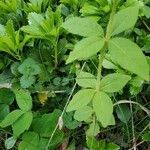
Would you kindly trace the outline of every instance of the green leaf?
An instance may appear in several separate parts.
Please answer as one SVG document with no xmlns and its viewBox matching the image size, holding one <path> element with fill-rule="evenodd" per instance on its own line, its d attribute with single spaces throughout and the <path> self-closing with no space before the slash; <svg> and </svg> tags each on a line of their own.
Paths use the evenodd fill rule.
<svg viewBox="0 0 150 150">
<path fill-rule="evenodd" d="M 97 22 L 92 20 L 88 18 L 87 18 L 74 17 L 70 18 L 64 22 L 63 27 L 64 28 L 69 32 L 71 32 L 71 33 L 86 37 L 95 36 L 103 36 L 104 33 L 102 28 Z"/>
<path fill-rule="evenodd" d="M 96 114 L 97 118 L 101 123 L 103 127 L 104 127 L 108 126 L 112 117 L 113 109 L 113 105 L 111 100 L 107 94 L 103 92 L 98 92 L 94 95 L 93 100 L 93 108 Z"/>
<path fill-rule="evenodd" d="M 106 150 L 119 150 L 121 148 L 119 146 L 113 143 L 107 143 L 105 149 Z"/>
<path fill-rule="evenodd" d="M 64 126 L 69 129 L 73 129 L 77 128 L 80 124 L 77 120 L 75 120 L 73 116 L 75 114 L 72 112 L 68 112 L 70 113 L 65 113 L 63 117 Z"/>
<path fill-rule="evenodd" d="M 88 137 L 87 135 L 86 139 L 87 145 L 90 149 L 91 150 L 105 150 L 105 144 L 106 144 L 104 140 L 99 140 L 101 141 L 96 140 L 96 138 L 94 137 Z"/>
<path fill-rule="evenodd" d="M 139 47 L 136 44 L 129 40 L 124 38 L 115 38 L 111 40 L 110 40 L 109 44 L 109 48 L 110 54 L 113 60 L 117 63 L 123 68 L 132 72 L 136 74 L 142 78 L 148 81 L 149 81 L 149 66 L 147 62 L 146 58 Z"/>
<path fill-rule="evenodd" d="M 104 39 L 103 39 L 99 37 L 94 36 L 92 37 L 85 38 L 78 42 L 75 46 L 73 51 L 71 52 L 67 61 L 67 64 L 77 59 L 79 60 L 83 60 L 87 59 L 92 56 L 98 53 L 104 45 Z"/>
<path fill-rule="evenodd" d="M 31 85 L 35 83 L 35 79 L 36 80 L 34 76 L 27 76 L 25 73 L 20 79 L 21 87 L 23 88 L 27 88 L 31 86 Z"/>
<path fill-rule="evenodd" d="M 147 20 L 148 19 L 150 18 L 150 7 L 145 5 L 144 6 L 143 10 L 145 17 L 146 15 Z"/>
<path fill-rule="evenodd" d="M 50 40 L 52 36 L 56 36 L 57 33 L 56 32 L 55 25 L 59 24 L 57 23 L 59 22 L 55 22 L 57 17 L 54 13 L 51 9 L 49 6 L 44 16 L 43 14 L 38 14 L 34 12 L 29 13 L 28 17 L 28 21 L 29 25 L 25 26 L 24 26 L 20 29 L 27 33 L 36 38 L 46 39 Z M 61 20 L 60 18 L 59 16 L 59 20 Z M 55 19 L 54 14 L 56 17 Z"/>
<path fill-rule="evenodd" d="M 38 37 L 42 36 L 41 37 L 45 34 L 44 30 L 41 26 L 40 23 L 44 21 L 44 17 L 40 14 L 38 14 L 34 12 L 30 13 L 29 12 L 28 19 L 29 25 L 25 26 L 24 25 L 21 29 L 25 32 L 31 34 L 29 35 L 40 36 Z"/>
<path fill-rule="evenodd" d="M 0 24 L 0 37 L 5 35 L 6 31 L 5 33 L 5 27 L 4 26 Z"/>
<path fill-rule="evenodd" d="M 77 82 L 79 86 L 86 88 L 95 88 L 96 86 L 96 77 L 90 73 L 82 71 L 83 72 L 80 72 L 76 79 L 76 83 Z"/>
<path fill-rule="evenodd" d="M 143 135 L 142 138 L 143 140 L 148 142 L 149 140 L 150 142 L 150 132 L 149 131 Z"/>
<path fill-rule="evenodd" d="M 98 123 L 94 123 L 94 122 L 90 124 L 88 130 L 86 131 L 86 135 L 89 137 L 93 137 L 97 135 L 100 131 L 100 127 L 99 127 Z"/>
<path fill-rule="evenodd" d="M 3 103 L 8 105 L 12 104 L 12 103 L 14 100 L 15 95 L 14 94 L 10 89 L 3 88 L 1 89 L 0 90 L 0 103 Z"/>
<path fill-rule="evenodd" d="M 1 127 L 4 128 L 8 126 L 13 124 L 17 119 L 21 117 L 21 116 L 24 112 L 20 110 L 15 110 L 13 111 L 6 116 L 5 118 L 0 124 Z"/>
<path fill-rule="evenodd" d="M 27 132 L 23 134 L 22 141 L 20 142 L 18 150 L 29 150 L 27 149 L 32 150 L 36 150 L 40 147 L 38 147 L 39 143 L 39 135 L 37 133 L 33 132 Z"/>
<path fill-rule="evenodd" d="M 139 6 L 137 5 L 133 7 L 129 7 L 119 11 L 117 14 L 115 14 L 113 21 L 112 31 L 112 35 L 115 35 L 120 33 L 134 26 L 138 18 Z"/>
<path fill-rule="evenodd" d="M 15 137 L 19 137 L 20 133 L 21 134 L 26 130 L 28 130 L 32 122 L 33 116 L 32 112 L 26 112 L 12 124 L 13 133 Z"/>
<path fill-rule="evenodd" d="M 16 42 L 15 37 L 15 35 L 16 37 L 15 32 L 12 20 L 9 20 L 7 23 L 5 28 L 6 32 L 10 37 L 14 44 Z"/>
<path fill-rule="evenodd" d="M 123 105 L 120 105 L 116 108 L 116 112 L 118 117 L 122 122 L 127 124 L 130 118 L 131 118 L 131 114 L 132 115 L 130 110 L 128 106 L 127 108 L 127 106 L 122 104 Z"/>
<path fill-rule="evenodd" d="M 49 150 L 55 150 L 56 148 L 56 146 L 57 148 L 59 144 L 60 146 L 60 142 L 61 144 L 64 140 L 64 136 L 62 131 L 58 130 L 57 129 L 57 133 L 56 131 L 49 145 Z M 37 149 L 41 150 L 45 150 L 46 145 L 47 146 L 49 140 L 50 139 L 46 138 L 42 137 L 44 138 L 40 138 L 39 144 L 39 148 Z"/>
<path fill-rule="evenodd" d="M 115 118 L 113 114 L 112 115 L 110 121 L 108 125 L 115 125 Z"/>
<path fill-rule="evenodd" d="M 73 97 L 68 106 L 66 112 L 67 110 L 67 112 L 76 110 L 82 108 L 88 104 L 92 99 L 94 95 L 95 91 L 91 89 L 85 89 L 78 91 Z"/>
<path fill-rule="evenodd" d="M 11 138 L 6 139 L 5 144 L 6 149 L 12 149 L 14 146 L 17 140 L 13 137 L 9 137 Z"/>
<path fill-rule="evenodd" d="M 46 114 L 43 115 L 34 119 L 32 125 L 33 130 L 39 134 L 40 136 L 45 137 L 50 137 L 50 136 L 54 130 L 57 123 L 58 123 L 58 119 L 61 114 L 61 111 L 56 109 L 56 111 L 55 109 L 52 113 Z"/>
<path fill-rule="evenodd" d="M 106 76 L 101 80 L 100 89 L 101 90 L 107 92 L 112 92 L 110 93 L 117 92 L 123 88 L 131 78 L 130 76 L 118 73 L 112 73 L 114 74 L 110 74 Z"/>
<path fill-rule="evenodd" d="M 9 111 L 9 106 L 5 104 L 0 104 L 0 120 L 2 120 L 9 114 L 10 110 Z"/>
<path fill-rule="evenodd" d="M 84 106 L 84 107 L 75 111 L 74 118 L 78 121 L 85 121 L 90 118 L 93 112 L 92 108 L 89 106 Z"/>
<path fill-rule="evenodd" d="M 29 91 L 21 89 L 17 90 L 14 90 L 16 96 L 16 100 L 18 105 L 20 109 L 24 111 L 28 111 L 31 110 L 32 106 L 32 97 L 30 95 Z"/>
<path fill-rule="evenodd" d="M 18 67 L 18 71 L 22 74 L 29 75 L 30 76 L 39 74 L 41 71 L 41 69 L 38 63 L 39 62 L 37 62 L 33 59 L 29 57 L 30 58 L 25 59 L 22 64 Z"/>
</svg>

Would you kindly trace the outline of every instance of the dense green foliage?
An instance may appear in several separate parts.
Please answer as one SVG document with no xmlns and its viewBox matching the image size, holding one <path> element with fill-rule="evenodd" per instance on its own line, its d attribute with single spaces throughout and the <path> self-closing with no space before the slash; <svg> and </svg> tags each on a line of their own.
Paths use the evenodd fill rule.
<svg viewBox="0 0 150 150">
<path fill-rule="evenodd" d="M 150 4 L 149 0 L 64 0 L 0 0 L 0 149 L 37 150 L 78 150 L 82 149 L 93 150 L 98 150 L 141 149 L 145 150 L 150 148 L 148 144 L 150 140 L 150 110 L 150 59 L 149 55 L 150 51 L 150 29 L 149 25 L 150 13 Z"/>
</svg>

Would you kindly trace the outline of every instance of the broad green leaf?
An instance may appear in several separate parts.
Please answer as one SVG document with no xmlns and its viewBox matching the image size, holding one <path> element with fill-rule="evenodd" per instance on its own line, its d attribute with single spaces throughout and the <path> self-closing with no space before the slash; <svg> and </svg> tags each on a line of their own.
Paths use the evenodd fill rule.
<svg viewBox="0 0 150 150">
<path fill-rule="evenodd" d="M 117 145 L 113 143 L 107 143 L 105 149 L 106 150 L 120 150 L 120 147 Z"/>
<path fill-rule="evenodd" d="M 35 80 L 35 76 L 29 76 L 25 74 L 20 78 L 21 87 L 23 88 L 27 88 L 31 86 L 33 83 L 34 85 L 36 78 Z"/>
<path fill-rule="evenodd" d="M 9 107 L 7 104 L 0 104 L 0 120 L 3 120 L 9 113 L 10 112 Z"/>
<path fill-rule="evenodd" d="M 12 104 L 12 103 L 14 100 L 15 95 L 14 94 L 10 89 L 3 88 L 1 89 L 0 90 L 0 103 L 3 103 L 8 105 Z"/>
<path fill-rule="evenodd" d="M 102 28 L 97 22 L 92 20 L 88 18 L 87 18 L 74 17 L 70 18 L 64 22 L 63 27 L 64 28 L 69 32 L 71 32 L 71 33 L 86 37 L 95 36 L 103 36 L 104 32 L 103 34 L 103 30 Z"/>
<path fill-rule="evenodd" d="M 28 17 L 28 21 L 29 25 L 25 26 L 24 26 L 20 29 L 27 33 L 36 38 L 47 39 L 49 40 L 53 37 L 51 36 L 56 36 L 57 34 L 55 26 L 58 25 L 58 20 L 57 21 L 54 19 L 58 19 L 56 15 L 55 14 L 51 9 L 49 6 L 48 8 L 44 15 L 42 14 L 38 14 L 34 12 L 29 13 Z M 59 22 L 60 20 L 59 24 L 61 21 L 61 17 L 59 17 Z"/>
<path fill-rule="evenodd" d="M 145 133 L 142 137 L 143 140 L 148 142 L 149 140 L 150 142 L 150 131 L 147 131 L 147 133 Z"/>
<path fill-rule="evenodd" d="M 74 114 L 74 112 L 68 112 L 70 113 L 65 113 L 63 117 L 64 126 L 69 129 L 73 129 L 77 128 L 80 124 L 77 120 L 75 120 L 73 116 Z"/>
<path fill-rule="evenodd" d="M 77 59 L 79 60 L 83 60 L 87 59 L 92 56 L 94 55 L 101 50 L 101 49 L 104 45 L 104 39 L 103 39 L 99 37 L 93 36 L 91 37 L 85 38 L 78 42 L 75 46 L 73 51 L 71 52 L 67 61 L 67 63 L 69 63 Z"/>
<path fill-rule="evenodd" d="M 14 146 L 17 140 L 13 137 L 9 137 L 11 138 L 6 139 L 5 144 L 6 149 L 9 150 L 7 149 L 12 149 Z"/>
<path fill-rule="evenodd" d="M 143 87 L 144 80 L 142 79 L 138 76 L 137 76 L 133 78 L 132 79 L 129 84 L 130 84 L 130 90 L 129 88 L 131 95 L 136 95 L 141 92 L 141 91 Z"/>
<path fill-rule="evenodd" d="M 92 108 L 89 106 L 84 106 L 84 107 L 79 109 L 75 111 L 74 118 L 78 121 L 85 121 L 90 118 L 93 112 Z"/>
<path fill-rule="evenodd" d="M 39 143 L 39 135 L 37 133 L 33 132 L 27 132 L 23 134 L 22 141 L 20 142 L 18 150 L 36 150 L 40 147 L 38 147 Z"/>
<path fill-rule="evenodd" d="M 66 112 L 67 110 L 67 112 L 76 110 L 82 108 L 88 104 L 92 99 L 94 95 L 95 91 L 96 90 L 88 89 L 84 89 L 79 91 L 73 96 L 73 97 L 68 106 Z"/>
<path fill-rule="evenodd" d="M 104 127 L 108 126 L 112 117 L 113 110 L 113 106 L 112 102 L 110 98 L 106 93 L 102 92 L 96 92 L 93 98 L 93 108 L 96 114 L 98 120 L 98 122 L 99 120 L 103 127 Z"/>
<path fill-rule="evenodd" d="M 90 73 L 82 71 L 83 72 L 80 72 L 76 79 L 76 83 L 77 82 L 79 86 L 86 88 L 88 87 L 89 88 L 95 88 L 96 84 L 96 77 Z"/>
<path fill-rule="evenodd" d="M 32 112 L 26 112 L 12 124 L 13 133 L 15 137 L 19 137 L 20 133 L 21 134 L 26 130 L 28 130 L 32 122 L 33 116 Z"/>
<path fill-rule="evenodd" d="M 149 75 L 149 66 L 147 62 L 146 58 L 139 47 L 136 44 L 129 40 L 124 38 L 115 38 L 111 40 L 110 39 L 109 46 L 108 44 L 109 48 L 110 54 L 113 60 L 117 63 L 123 68 L 136 74 L 142 78 L 148 81 L 149 81 L 150 76 Z"/>
<path fill-rule="evenodd" d="M 18 71 L 23 74 L 30 76 L 32 75 L 36 75 L 40 73 L 41 71 L 41 69 L 38 63 L 39 62 L 37 62 L 33 59 L 29 57 L 30 58 L 25 59 L 22 64 L 18 67 Z"/>
<path fill-rule="evenodd" d="M 98 123 L 94 123 L 94 122 L 90 124 L 88 130 L 86 132 L 86 136 L 90 137 L 94 137 L 95 136 L 100 132 L 100 128 Z"/>
<path fill-rule="evenodd" d="M 64 136 L 62 131 L 58 130 L 57 129 L 57 133 L 56 131 L 49 145 L 49 149 L 47 150 L 55 150 L 56 148 L 56 146 L 57 148 L 59 144 L 60 146 L 60 142 L 61 144 L 64 140 Z M 46 147 L 48 143 L 50 137 L 50 133 L 48 138 L 43 137 L 41 138 L 40 138 L 38 150 L 45 150 Z"/>
<path fill-rule="evenodd" d="M 150 7 L 146 5 L 145 4 L 143 10 L 145 17 L 146 15 L 147 20 L 148 19 L 150 18 Z"/>
<path fill-rule="evenodd" d="M 131 118 L 131 114 L 132 115 L 130 110 L 128 106 L 127 108 L 127 106 L 122 104 L 123 105 L 119 105 L 116 109 L 116 113 L 118 117 L 122 122 L 127 124 L 130 118 Z"/>
<path fill-rule="evenodd" d="M 106 76 L 101 80 L 100 89 L 101 90 L 107 92 L 112 92 L 110 93 L 116 92 L 122 89 L 127 83 L 131 78 L 130 76 L 118 73 L 112 73 L 114 74 L 110 74 Z"/>
<path fill-rule="evenodd" d="M 40 24 L 44 21 L 44 17 L 40 14 L 38 14 L 34 12 L 30 13 L 29 12 L 28 19 L 29 25 L 25 26 L 24 25 L 21 29 L 25 32 L 31 34 L 29 35 L 42 36 L 46 33 L 45 32 L 43 28 L 42 28 Z"/>
<path fill-rule="evenodd" d="M 86 140 L 87 145 L 90 149 L 91 150 L 105 150 L 105 146 L 106 146 L 105 140 L 101 140 L 99 141 L 95 139 L 97 138 L 93 137 L 88 137 L 87 135 Z"/>
<path fill-rule="evenodd" d="M 20 109 L 24 111 L 28 111 L 31 110 L 32 106 L 32 98 L 29 92 L 29 91 L 21 89 L 17 90 L 14 91 L 16 96 L 16 100 L 18 105 Z"/>
<path fill-rule="evenodd" d="M 45 137 L 50 137 L 50 136 L 54 130 L 57 123 L 58 123 L 58 119 L 61 114 L 61 111 L 56 109 L 56 111 L 55 109 L 52 113 L 46 114 L 43 115 L 34 119 L 32 125 L 34 132 L 37 132 L 40 136 Z"/>
<path fill-rule="evenodd" d="M 91 137 L 87 137 L 87 144 L 90 149 L 91 150 L 118 150 L 121 148 L 119 146 L 114 143 L 108 143 L 104 140 L 97 141 L 95 138 Z"/>
<path fill-rule="evenodd" d="M 8 126 L 13 124 L 17 119 L 21 117 L 21 116 L 24 112 L 20 110 L 15 110 L 13 111 L 6 116 L 4 120 L 0 123 L 0 127 L 4 128 Z"/>
<path fill-rule="evenodd" d="M 112 115 L 110 121 L 108 125 L 115 125 L 115 118 L 113 114 Z"/>
<path fill-rule="evenodd" d="M 112 35 L 115 35 L 124 31 L 134 26 L 138 18 L 139 6 L 137 5 L 133 7 L 129 7 L 119 11 L 117 14 L 115 14 L 113 21 L 112 31 Z"/>
<path fill-rule="evenodd" d="M 98 8 L 88 3 L 85 3 L 83 7 L 80 9 L 80 13 L 84 14 L 83 15 L 83 16 L 94 15 L 98 15 L 100 13 Z"/>
</svg>

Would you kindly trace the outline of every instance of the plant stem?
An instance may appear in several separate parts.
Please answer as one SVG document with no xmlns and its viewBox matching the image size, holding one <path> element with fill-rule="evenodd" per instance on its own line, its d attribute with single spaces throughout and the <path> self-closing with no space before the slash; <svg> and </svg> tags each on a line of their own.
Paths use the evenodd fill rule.
<svg viewBox="0 0 150 150">
<path fill-rule="evenodd" d="M 55 55 L 54 53 L 55 63 L 55 68 L 57 68 L 58 62 L 58 46 L 57 48 L 58 41 L 58 37 L 57 35 L 56 40 L 54 47 L 54 51 Z"/>
<path fill-rule="evenodd" d="M 99 62 L 98 66 L 97 77 L 96 90 L 99 91 L 100 86 L 100 82 L 102 75 L 102 63 L 104 59 L 107 52 L 107 50 L 108 42 L 111 36 L 112 30 L 113 19 L 116 11 L 117 3 L 118 3 L 117 1 L 119 0 L 113 0 L 113 4 L 112 11 L 110 15 L 110 17 L 106 31 L 105 42 L 105 43 L 102 49 L 101 50 L 101 54 L 99 56 Z"/>
</svg>

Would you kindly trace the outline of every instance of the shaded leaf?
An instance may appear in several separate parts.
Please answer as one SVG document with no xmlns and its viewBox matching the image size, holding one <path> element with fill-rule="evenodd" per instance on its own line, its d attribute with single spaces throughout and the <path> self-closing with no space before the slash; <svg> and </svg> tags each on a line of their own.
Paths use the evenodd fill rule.
<svg viewBox="0 0 150 150">
<path fill-rule="evenodd" d="M 33 150 L 37 150 L 39 147 L 38 148 L 39 144 L 39 139 L 40 141 L 39 136 L 37 133 L 33 132 L 27 132 L 23 134 L 22 140 L 19 145 L 19 148 L 17 149 L 22 150 L 27 150 L 25 149 Z"/>
</svg>

